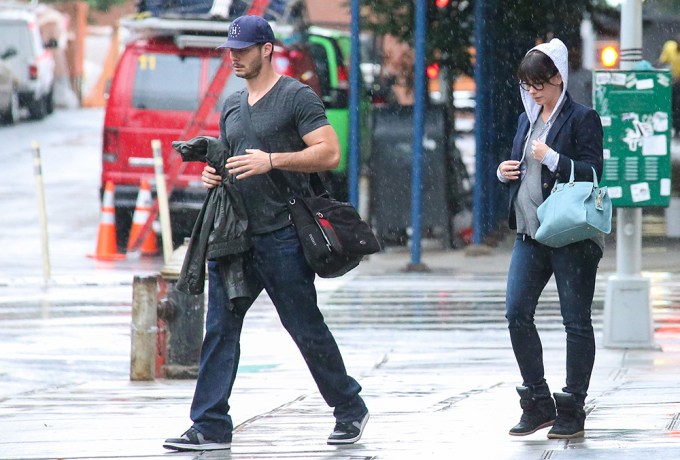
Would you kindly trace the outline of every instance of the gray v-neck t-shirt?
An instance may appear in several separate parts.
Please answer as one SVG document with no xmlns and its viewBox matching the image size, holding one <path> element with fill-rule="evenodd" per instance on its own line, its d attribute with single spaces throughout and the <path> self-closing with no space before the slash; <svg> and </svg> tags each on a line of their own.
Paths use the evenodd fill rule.
<svg viewBox="0 0 680 460">
<path fill-rule="evenodd" d="M 537 214 L 537 208 L 543 203 L 543 197 L 541 183 L 541 178 L 542 164 L 531 155 L 531 150 L 532 142 L 542 136 L 546 126 L 541 117 L 539 116 L 533 127 L 525 146 L 523 163 L 527 167 L 515 199 L 515 205 L 517 228 L 517 233 L 529 235 L 533 239 L 539 226 Z"/>
<path fill-rule="evenodd" d="M 303 150 L 307 147 L 302 138 L 307 134 L 321 127 L 329 124 L 322 101 L 311 88 L 290 77 L 282 76 L 267 94 L 249 107 L 251 124 L 254 133 L 262 144 L 261 149 L 267 152 L 295 152 Z M 290 187 L 282 193 L 287 196 L 281 196 L 274 187 L 266 174 L 255 175 L 235 182 L 245 202 L 251 232 L 255 234 L 267 233 L 290 225 L 289 214 L 286 202 L 290 195 L 309 195 L 309 174 L 282 171 Z M 241 91 L 228 97 L 224 104 L 220 120 L 221 139 L 227 145 L 230 155 L 244 155 L 247 148 L 258 148 L 249 144 L 243 128 L 240 110 Z"/>
</svg>

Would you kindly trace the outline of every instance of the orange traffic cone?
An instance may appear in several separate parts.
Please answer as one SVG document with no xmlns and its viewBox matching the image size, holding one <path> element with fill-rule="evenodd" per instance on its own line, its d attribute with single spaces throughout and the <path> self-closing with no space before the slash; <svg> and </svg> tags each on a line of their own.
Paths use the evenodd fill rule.
<svg viewBox="0 0 680 460">
<path fill-rule="evenodd" d="M 115 221 L 114 198 L 114 185 L 112 181 L 107 181 L 103 197 L 97 245 L 96 254 L 90 254 L 87 256 L 101 260 L 120 260 L 125 259 L 125 254 L 117 253 L 117 247 Z"/>
<path fill-rule="evenodd" d="M 141 230 L 148 219 L 152 209 L 152 196 L 150 186 L 147 178 L 142 180 L 135 207 L 128 243 L 128 252 L 132 251 L 133 246 L 135 245 L 140 237 Z M 142 255 L 154 255 L 158 254 L 158 249 L 157 240 L 155 232 L 151 229 L 139 249 Z"/>
</svg>

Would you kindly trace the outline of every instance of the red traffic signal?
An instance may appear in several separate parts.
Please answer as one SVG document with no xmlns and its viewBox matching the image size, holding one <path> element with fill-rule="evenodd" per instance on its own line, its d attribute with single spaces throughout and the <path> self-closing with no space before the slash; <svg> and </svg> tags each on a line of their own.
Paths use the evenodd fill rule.
<svg viewBox="0 0 680 460">
<path fill-rule="evenodd" d="M 427 66 L 426 71 L 428 78 L 432 79 L 436 79 L 439 75 L 440 68 L 438 63 L 434 63 Z"/>
<path fill-rule="evenodd" d="M 435 4 L 437 8 L 443 8 L 447 7 L 450 3 L 450 0 L 435 0 Z"/>
</svg>

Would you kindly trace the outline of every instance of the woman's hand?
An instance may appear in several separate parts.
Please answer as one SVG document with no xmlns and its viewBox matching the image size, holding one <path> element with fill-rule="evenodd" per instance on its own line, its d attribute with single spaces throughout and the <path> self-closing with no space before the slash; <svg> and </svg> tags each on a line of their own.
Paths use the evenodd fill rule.
<svg viewBox="0 0 680 460">
<path fill-rule="evenodd" d="M 221 183 L 222 179 L 220 175 L 216 174 L 216 169 L 208 165 L 206 165 L 201 175 L 201 179 L 204 187 L 210 189 L 217 187 Z"/>
<path fill-rule="evenodd" d="M 532 148 L 531 152 L 534 159 L 539 160 L 537 161 L 542 162 L 549 149 L 549 147 L 542 141 L 536 138 L 532 143 Z"/>
<path fill-rule="evenodd" d="M 501 176 L 508 180 L 515 180 L 519 179 L 520 175 L 520 169 L 519 171 L 520 162 L 515 160 L 508 160 L 503 162 L 499 165 L 499 169 Z"/>
</svg>

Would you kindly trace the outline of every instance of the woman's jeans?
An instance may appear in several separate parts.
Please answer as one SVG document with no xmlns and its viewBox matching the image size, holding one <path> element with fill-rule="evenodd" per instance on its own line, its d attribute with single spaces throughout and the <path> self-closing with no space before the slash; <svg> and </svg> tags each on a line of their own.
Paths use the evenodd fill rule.
<svg viewBox="0 0 680 460">
<path fill-rule="evenodd" d="M 294 227 L 290 226 L 267 234 L 253 235 L 252 259 L 246 265 L 246 278 L 254 299 L 264 288 L 274 304 L 284 327 L 291 336 L 301 352 L 324 399 L 328 405 L 335 408 L 334 413 L 336 420 L 341 422 L 357 420 L 365 414 L 366 408 L 359 394 L 361 387 L 352 377 L 348 376 L 340 351 L 319 310 L 314 282 L 315 275 L 306 262 Z M 235 379 L 240 357 L 240 336 L 243 324 L 243 315 L 229 310 L 229 298 L 215 262 L 208 262 L 209 290 L 205 337 L 202 346 L 198 377 L 190 414 L 196 428 L 207 438 L 219 442 L 231 441 L 233 426 L 228 402 Z"/>
<path fill-rule="evenodd" d="M 595 357 L 595 342 L 591 318 L 591 308 L 598 265 L 603 253 L 598 245 L 589 239 L 560 248 L 548 247 L 524 235 L 518 235 L 513 248 L 508 277 L 506 297 L 506 313 L 513 350 L 523 379 L 523 385 L 532 388 L 545 387 L 544 370 L 541 342 L 534 323 L 534 315 L 540 295 L 550 278 L 554 274 L 559 296 L 561 314 L 566 332 L 566 385 L 562 391 L 573 394 L 579 403 L 583 403 L 586 397 Z"/>
</svg>

